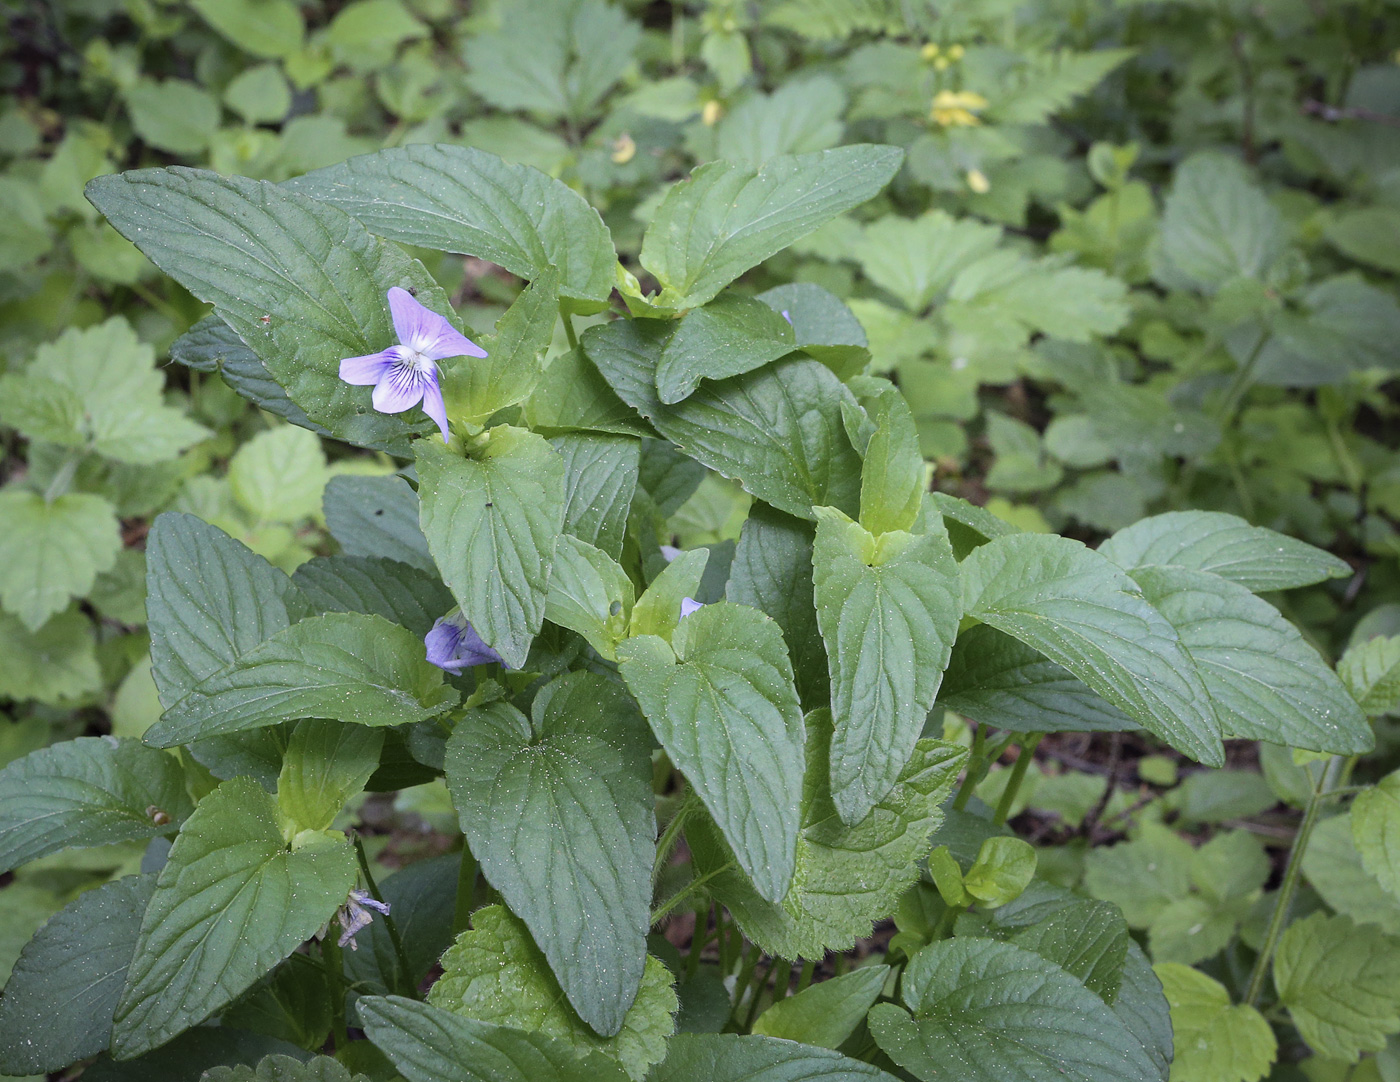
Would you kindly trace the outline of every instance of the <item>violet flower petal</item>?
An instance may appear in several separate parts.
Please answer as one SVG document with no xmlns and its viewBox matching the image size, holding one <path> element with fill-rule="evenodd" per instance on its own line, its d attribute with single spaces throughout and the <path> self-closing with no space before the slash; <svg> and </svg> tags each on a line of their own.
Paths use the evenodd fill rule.
<svg viewBox="0 0 1400 1082">
<path fill-rule="evenodd" d="M 425 307 L 405 290 L 395 286 L 388 291 L 389 304 L 396 332 L 401 343 L 413 350 L 436 361 L 461 356 L 486 357 L 486 352 L 454 329 L 445 317 Z"/>
<path fill-rule="evenodd" d="M 682 619 L 704 607 L 704 604 L 697 601 L 689 597 L 684 597 L 681 602 L 680 607 L 680 618 Z"/>
<path fill-rule="evenodd" d="M 392 347 L 374 354 L 341 359 L 339 377 L 342 381 L 354 385 L 377 385 L 398 360 L 397 347 Z"/>
<path fill-rule="evenodd" d="M 426 378 L 415 369 L 405 365 L 398 365 L 376 386 L 372 396 L 372 404 L 376 411 L 389 414 L 400 413 L 423 400 Z"/>
<path fill-rule="evenodd" d="M 422 403 L 423 410 L 440 428 L 445 443 L 449 441 L 449 433 L 447 417 L 443 396 L 437 380 L 434 376 L 428 376 L 425 382 Z"/>
</svg>

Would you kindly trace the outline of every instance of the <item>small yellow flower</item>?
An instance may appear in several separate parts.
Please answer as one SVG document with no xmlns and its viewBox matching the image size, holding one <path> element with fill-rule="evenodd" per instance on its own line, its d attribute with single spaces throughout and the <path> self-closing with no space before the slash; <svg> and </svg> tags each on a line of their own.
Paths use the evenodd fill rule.
<svg viewBox="0 0 1400 1082">
<path fill-rule="evenodd" d="M 932 61 L 940 55 L 940 47 L 935 43 L 926 43 L 921 50 L 921 56 L 924 61 Z"/>
<path fill-rule="evenodd" d="M 975 114 L 988 106 L 988 101 L 982 95 L 969 91 L 952 91 L 944 90 L 938 92 L 933 99 L 930 118 L 942 127 L 970 127 L 980 125 L 981 121 Z"/>
<path fill-rule="evenodd" d="M 961 44 L 956 44 L 949 47 L 947 51 L 947 55 L 950 60 L 955 62 L 961 59 L 965 54 L 965 49 Z"/>
<path fill-rule="evenodd" d="M 965 178 L 969 188 L 976 194 L 986 194 L 990 189 L 990 182 L 982 171 L 974 168 L 968 171 Z"/>
<path fill-rule="evenodd" d="M 627 133 L 622 133 L 612 144 L 611 160 L 616 164 L 622 165 L 632 160 L 636 153 L 637 148 L 634 139 Z"/>
<path fill-rule="evenodd" d="M 707 126 L 714 126 L 723 115 L 723 105 L 717 100 L 712 99 L 705 103 L 702 110 L 702 121 Z"/>
<path fill-rule="evenodd" d="M 936 71 L 945 71 L 950 67 L 951 63 L 950 59 L 945 56 L 939 56 L 932 62 Z"/>
</svg>

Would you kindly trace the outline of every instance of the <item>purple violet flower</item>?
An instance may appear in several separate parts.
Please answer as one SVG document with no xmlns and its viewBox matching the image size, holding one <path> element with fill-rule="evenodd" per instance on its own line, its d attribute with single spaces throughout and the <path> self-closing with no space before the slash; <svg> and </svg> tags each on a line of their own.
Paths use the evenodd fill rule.
<svg viewBox="0 0 1400 1082">
<path fill-rule="evenodd" d="M 426 657 L 429 662 L 449 673 L 459 674 L 466 668 L 488 663 L 504 663 L 499 654 L 484 642 L 462 613 L 459 607 L 439 618 L 425 637 Z"/>
<path fill-rule="evenodd" d="M 352 950 L 357 950 L 356 934 L 368 926 L 372 921 L 371 909 L 385 915 L 390 913 L 390 905 L 373 898 L 366 890 L 356 889 L 351 891 L 347 901 L 338 911 L 338 920 L 343 930 L 337 945 L 341 947 L 349 946 Z"/>
<path fill-rule="evenodd" d="M 484 358 L 487 353 L 452 327 L 446 318 L 422 305 L 406 290 L 393 286 L 387 295 L 398 344 L 371 355 L 347 358 L 340 361 L 339 378 L 352 385 L 374 385 L 372 403 L 375 410 L 389 414 L 400 413 L 421 402 L 423 410 L 439 426 L 445 442 L 449 436 L 445 406 L 438 380 L 438 361 L 461 356 Z"/>
<path fill-rule="evenodd" d="M 680 619 L 683 619 L 700 609 L 704 607 L 704 603 L 699 602 L 689 597 L 684 597 L 681 602 L 680 609 Z"/>
</svg>

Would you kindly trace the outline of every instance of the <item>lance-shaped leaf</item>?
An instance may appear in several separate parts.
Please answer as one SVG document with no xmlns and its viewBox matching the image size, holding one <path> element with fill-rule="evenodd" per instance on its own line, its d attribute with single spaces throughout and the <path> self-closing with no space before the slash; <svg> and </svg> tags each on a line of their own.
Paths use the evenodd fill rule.
<svg viewBox="0 0 1400 1082">
<path fill-rule="evenodd" d="M 435 574 L 436 570 L 419 524 L 420 513 L 418 495 L 402 477 L 339 476 L 331 478 L 324 491 L 323 507 L 327 528 L 345 555 L 389 558 Z"/>
<path fill-rule="evenodd" d="M 843 380 L 863 371 L 870 359 L 867 336 L 859 320 L 845 303 L 827 290 L 813 283 L 799 282 L 776 287 L 759 295 L 758 299 L 790 320 L 798 346 L 802 351 L 831 368 Z"/>
<path fill-rule="evenodd" d="M 656 392 L 663 403 L 673 404 L 689 396 L 703 379 L 717 380 L 750 371 L 792 352 L 797 347 L 793 328 L 781 315 L 759 300 L 735 294 L 726 294 L 702 307 L 693 309 L 681 319 L 665 348 L 656 369 Z"/>
<path fill-rule="evenodd" d="M 895 530 L 876 537 L 832 508 L 820 508 L 813 559 L 817 615 L 828 656 L 835 734 L 831 750 L 831 795 L 844 822 L 857 824 L 893 786 L 921 734 L 948 661 L 961 616 L 957 567 L 946 535 L 937 523 L 924 535 Z"/>
<path fill-rule="evenodd" d="M 351 213 L 373 233 L 402 243 L 484 258 L 529 281 L 542 277 L 552 265 L 560 270 L 559 293 L 580 303 L 575 310 L 596 311 L 604 307 L 614 284 L 615 253 L 609 232 L 596 211 L 575 190 L 529 166 L 510 164 L 483 150 L 461 146 L 417 144 L 355 157 L 288 182 L 288 187 Z"/>
<path fill-rule="evenodd" d="M 651 1082 L 800 1082 L 894 1082 L 893 1076 L 873 1065 L 849 1058 L 831 1050 L 768 1037 L 705 1033 L 680 1035 L 670 1042 L 667 1057 L 651 1076 Z"/>
<path fill-rule="evenodd" d="M 663 286 L 660 302 L 675 308 L 692 308 L 706 303 L 735 278 L 840 214 L 873 198 L 893 177 L 903 161 L 903 150 L 890 146 L 854 145 L 810 154 L 773 157 L 756 170 L 736 162 L 718 161 L 702 166 L 667 193 L 644 236 L 640 262 Z"/>
<path fill-rule="evenodd" d="M 85 189 L 94 205 L 157 265 L 216 311 L 258 357 L 310 419 L 350 442 L 405 454 L 411 434 L 436 428 L 421 412 L 388 416 L 371 409 L 368 389 L 345 384 L 338 375 L 341 359 L 375 353 L 396 342 L 386 294 L 394 286 L 410 289 L 424 305 L 454 320 L 447 296 L 427 271 L 395 246 L 372 236 L 346 212 L 269 183 L 177 167 L 100 176 Z"/>
<path fill-rule="evenodd" d="M 1211 766 L 1224 764 L 1219 724 L 1199 673 L 1171 624 L 1147 602 L 1139 588 L 1117 565 L 1073 540 L 1057 536 L 1022 534 L 997 538 L 974 550 L 961 565 L 965 612 L 1030 645 L 1066 669 L 1138 723 L 1190 756 Z"/>
<path fill-rule="evenodd" d="M 868 965 L 814 984 L 793 996 L 777 1000 L 755 1022 L 752 1033 L 833 1049 L 837 1048 L 851 1035 L 881 994 L 892 969 L 884 965 Z"/>
<path fill-rule="evenodd" d="M 600 549 L 615 560 L 621 558 L 628 516 L 638 479 L 641 441 L 637 438 L 599 433 L 579 433 L 556 437 L 550 442 L 565 460 L 564 531 Z"/>
<path fill-rule="evenodd" d="M 84 893 L 47 922 L 24 948 L 0 999 L 0 1070 L 15 1076 L 57 1071 L 108 1048 L 114 1013 L 138 937 L 144 912 L 156 885 L 155 875 L 129 876 Z"/>
<path fill-rule="evenodd" d="M 683 772 L 733 849 L 738 863 L 763 899 L 776 903 L 787 893 L 795 865 L 802 785 L 804 729 L 788 653 L 777 624 L 759 611 L 726 601 L 703 607 L 680 621 L 669 644 L 657 635 L 642 635 L 619 646 L 622 674 L 670 759 Z"/>
<path fill-rule="evenodd" d="M 962 631 L 955 642 L 937 701 L 952 710 L 989 726 L 1020 732 L 1068 731 L 1117 731 L 1137 728 L 1136 724 L 1068 671 L 1028 645 L 984 623 Z"/>
<path fill-rule="evenodd" d="M 674 325 L 673 321 L 621 320 L 586 331 L 583 348 L 616 393 L 684 453 L 743 486 L 755 496 L 797 517 L 813 518 L 812 506 L 830 505 L 855 514 L 859 497 L 860 459 L 846 435 L 841 418 L 842 401 L 854 406 L 854 397 L 824 365 L 805 359 L 786 359 L 763 369 L 703 386 L 683 402 L 667 407 L 655 396 L 655 368 Z"/>
<path fill-rule="evenodd" d="M 543 621 L 551 562 L 564 515 L 564 462 L 544 438 L 523 429 L 501 426 L 491 430 L 478 458 L 465 458 L 431 439 L 417 443 L 422 528 L 444 580 L 476 632 L 511 668 L 520 668 Z"/>
<path fill-rule="evenodd" d="M 144 735 L 145 743 L 164 748 L 195 740 L 313 716 L 377 727 L 410 724 L 439 714 L 456 702 L 456 693 L 443 683 L 442 671 L 426 661 L 422 639 L 376 615 L 342 612 L 306 618 L 239 657 L 235 663 L 205 679 L 169 709 Z"/>
<path fill-rule="evenodd" d="M 349 725 L 323 719 L 309 719 L 299 723 L 293 731 L 284 755 L 277 787 L 277 803 L 283 815 L 301 830 L 326 830 L 348 801 L 360 792 L 379 764 L 384 738 L 383 730 L 360 725 Z"/>
<path fill-rule="evenodd" d="M 909 1013 L 892 1004 L 876 1005 L 868 1020 L 877 1043 L 895 1062 L 922 1077 L 947 1074 L 979 1082 L 997 1082 L 1010 1076 L 1036 1082 L 1161 1082 L 1162 1075 L 1140 1042 L 1101 999 L 1059 966 L 1028 949 L 993 940 L 961 937 L 932 944 L 919 951 L 906 967 L 901 991 Z"/>
<path fill-rule="evenodd" d="M 574 672 L 547 685 L 534 698 L 530 720 L 509 704 L 499 702 L 469 711 L 454 729 L 445 753 L 447 778 L 463 829 L 486 877 L 528 926 L 573 1007 L 603 1037 L 617 1034 L 637 993 L 645 967 L 655 829 L 650 780 L 652 743 L 644 721 L 623 687 L 596 674 Z M 502 808 L 519 809 L 503 817 Z"/>
<path fill-rule="evenodd" d="M 1361 753 L 1374 747 L 1374 736 L 1358 705 L 1329 666 L 1278 611 L 1244 587 L 1207 572 L 1175 567 L 1145 566 L 1130 573 L 1149 601 L 1175 627 L 1203 680 L 1225 735 L 1339 754 Z"/>
<path fill-rule="evenodd" d="M 545 614 L 548 621 L 577 632 L 605 659 L 616 661 L 616 645 L 626 638 L 634 601 L 634 585 L 622 567 L 604 552 L 566 533 L 559 538 L 551 574 Z"/>
<path fill-rule="evenodd" d="M 438 1082 L 451 1077 L 467 1082 L 626 1082 L 628 1075 L 611 1059 L 593 1052 L 582 1055 L 570 1044 L 546 1035 L 466 1018 L 427 1004 L 397 996 L 362 998 L 357 1006 L 366 1034 L 409 1082 Z"/>
<path fill-rule="evenodd" d="M 907 402 L 898 390 L 890 385 L 866 405 L 874 430 L 863 450 L 860 524 L 871 533 L 877 535 L 890 531 L 911 529 L 921 510 L 926 483 L 924 463 L 915 422 Z"/>
<path fill-rule="evenodd" d="M 635 1081 L 646 1077 L 649 1066 L 663 1058 L 678 1004 L 671 973 L 657 958 L 648 957 L 640 989 L 615 1036 L 601 1037 L 575 1014 L 523 922 L 502 906 L 489 906 L 473 913 L 471 931 L 463 932 L 441 960 L 444 973 L 429 992 L 429 1002 L 463 1016 L 544 1035 L 569 1043 L 580 1056 L 596 1051 L 618 1062 Z"/>
<path fill-rule="evenodd" d="M 435 575 L 387 558 L 339 555 L 313 558 L 297 568 L 292 579 L 312 613 L 353 612 L 376 615 L 404 627 L 417 636 L 424 637 L 436 620 L 452 607 L 454 602 L 450 594 Z"/>
<path fill-rule="evenodd" d="M 176 839 L 147 910 L 114 1022 L 112 1049 L 115 1058 L 129 1059 L 160 1046 L 226 1006 L 318 930 L 345 900 L 356 877 L 356 861 L 350 846 L 323 837 L 305 848 L 289 850 L 279 827 L 276 801 L 251 778 L 239 777 L 223 783 L 203 799 Z"/>
<path fill-rule="evenodd" d="M 828 759 L 832 728 L 830 712 L 822 708 L 807 715 L 806 771 L 803 785 L 802 816 L 793 886 L 779 905 L 762 900 L 740 874 L 721 870 L 730 857 L 717 838 L 706 838 L 706 830 L 686 828 L 699 874 L 717 873 L 708 885 L 713 898 L 730 909 L 746 936 L 768 953 L 791 959 L 821 957 L 828 951 L 842 951 L 869 934 L 874 921 L 888 915 L 919 874 L 918 861 L 927 853 L 930 836 L 944 820 L 942 806 L 966 760 L 966 749 L 940 741 L 920 740 L 894 786 L 862 822 L 850 827 L 841 821 L 830 795 Z"/>
<path fill-rule="evenodd" d="M 0 872 L 72 846 L 95 846 L 171 833 L 193 810 L 178 761 L 135 740 L 106 737 L 84 737 L 42 748 L 8 764 L 0 774 Z"/>
<path fill-rule="evenodd" d="M 1276 591 L 1304 586 L 1352 573 L 1352 567 L 1332 554 L 1272 530 L 1254 526 L 1239 517 L 1220 512 L 1188 511 L 1154 515 L 1119 531 L 1100 545 L 1099 552 L 1126 570 L 1149 565 L 1173 566 L 1211 572 L 1256 592 Z"/>
</svg>

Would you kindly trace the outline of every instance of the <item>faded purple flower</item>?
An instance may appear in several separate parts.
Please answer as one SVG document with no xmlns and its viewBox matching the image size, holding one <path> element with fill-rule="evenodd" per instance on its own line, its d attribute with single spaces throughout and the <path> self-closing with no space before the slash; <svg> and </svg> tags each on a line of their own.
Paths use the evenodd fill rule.
<svg viewBox="0 0 1400 1082">
<path fill-rule="evenodd" d="M 661 554 L 668 563 L 673 561 L 680 555 L 682 550 L 674 546 L 664 544 L 659 546 Z"/>
<path fill-rule="evenodd" d="M 780 314 L 792 327 L 793 323 L 789 310 L 782 310 Z"/>
<path fill-rule="evenodd" d="M 457 674 L 470 667 L 488 663 L 504 663 L 499 654 L 483 641 L 461 612 L 460 608 L 456 608 L 443 617 L 439 618 L 425 637 L 426 656 L 430 663 L 452 674 Z"/>
<path fill-rule="evenodd" d="M 704 603 L 699 602 L 689 597 L 684 597 L 681 602 L 680 609 L 680 618 L 683 619 L 700 609 L 704 607 Z"/>
<path fill-rule="evenodd" d="M 461 356 L 484 358 L 487 353 L 452 327 L 446 318 L 422 305 L 406 290 L 394 286 L 387 294 L 393 323 L 400 342 L 375 354 L 340 360 L 339 378 L 352 385 L 374 385 L 372 403 L 375 410 L 389 414 L 400 413 L 421 402 L 424 412 L 438 425 L 446 442 L 449 435 L 445 406 L 438 380 L 438 361 Z"/>
<path fill-rule="evenodd" d="M 338 918 L 343 930 L 337 942 L 340 947 L 348 946 L 353 950 L 359 949 L 354 936 L 372 923 L 371 909 L 387 916 L 390 912 L 390 905 L 373 898 L 366 890 L 356 889 L 351 891 L 346 903 L 339 909 Z"/>
</svg>

